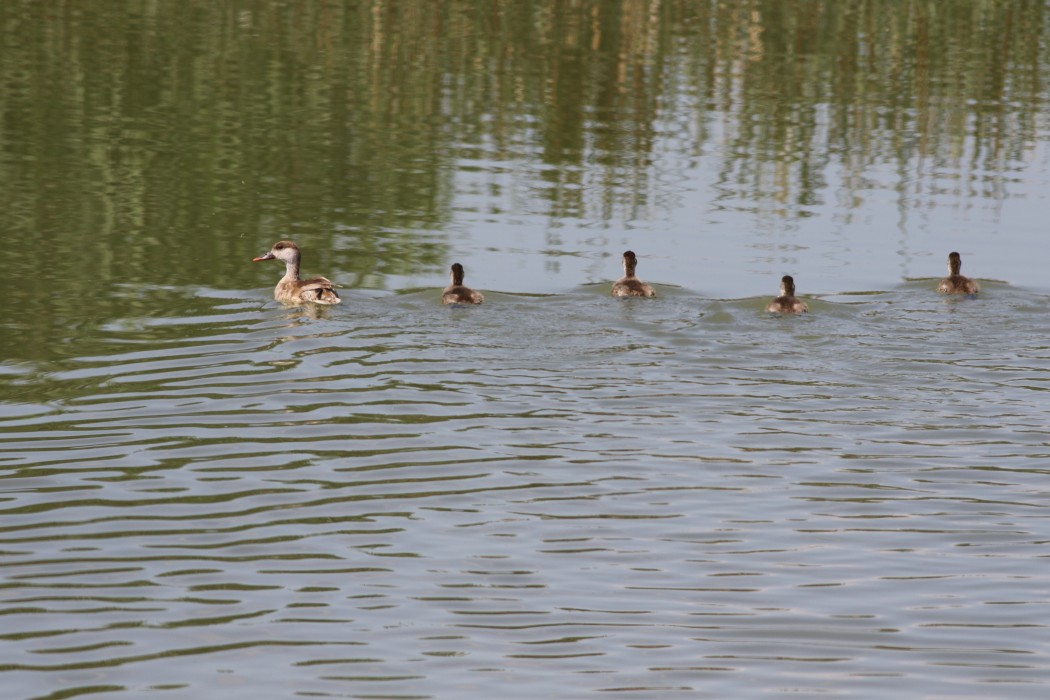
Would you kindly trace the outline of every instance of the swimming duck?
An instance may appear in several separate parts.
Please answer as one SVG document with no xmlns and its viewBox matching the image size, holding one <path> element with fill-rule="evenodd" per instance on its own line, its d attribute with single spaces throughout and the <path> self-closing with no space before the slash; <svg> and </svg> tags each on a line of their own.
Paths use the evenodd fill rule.
<svg viewBox="0 0 1050 700">
<path fill-rule="evenodd" d="M 937 291 L 944 294 L 977 294 L 980 290 L 979 284 L 974 280 L 960 274 L 961 264 L 961 258 L 959 253 L 954 251 L 949 254 L 948 259 L 949 276 L 941 280 L 938 286 Z"/>
<path fill-rule="evenodd" d="M 795 297 L 795 286 L 793 277 L 789 275 L 782 276 L 779 296 L 770 301 L 765 310 L 770 313 L 787 313 L 798 314 L 807 312 L 808 308 L 806 304 Z"/>
<path fill-rule="evenodd" d="M 481 304 L 484 299 L 482 294 L 463 285 L 464 275 L 464 267 L 458 262 L 451 265 L 451 284 L 443 291 L 442 300 L 442 304 Z"/>
<path fill-rule="evenodd" d="M 637 259 L 633 250 L 624 252 L 622 260 L 624 276 L 613 283 L 611 292 L 613 296 L 622 297 L 652 297 L 656 295 L 653 287 L 637 278 L 635 274 Z"/>
<path fill-rule="evenodd" d="M 276 259 L 283 261 L 286 266 L 285 274 L 277 284 L 274 293 L 275 299 L 283 303 L 297 305 L 307 302 L 324 305 L 337 304 L 341 301 L 330 280 L 322 276 L 300 281 L 299 274 L 301 253 L 297 245 L 287 239 L 275 243 L 271 250 L 261 256 L 253 258 L 253 262 Z"/>
</svg>

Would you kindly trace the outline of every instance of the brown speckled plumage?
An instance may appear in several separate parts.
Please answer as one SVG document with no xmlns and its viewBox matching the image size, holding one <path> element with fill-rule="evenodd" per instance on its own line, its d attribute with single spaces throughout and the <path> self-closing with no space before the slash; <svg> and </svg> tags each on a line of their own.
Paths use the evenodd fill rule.
<svg viewBox="0 0 1050 700">
<path fill-rule="evenodd" d="M 808 312 L 808 306 L 803 302 L 795 297 L 795 286 L 793 278 L 789 275 L 784 275 L 781 281 L 780 295 L 772 300 L 766 307 L 766 311 L 770 313 L 787 314 L 798 314 Z"/>
<path fill-rule="evenodd" d="M 330 280 L 320 276 L 305 280 L 299 278 L 301 252 L 296 244 L 286 239 L 274 244 L 270 251 L 261 256 L 253 258 L 254 262 L 276 259 L 285 263 L 286 267 L 285 273 L 276 286 L 274 294 L 276 300 L 286 304 L 299 305 L 306 303 L 328 305 L 337 304 L 341 301 Z"/>
<path fill-rule="evenodd" d="M 613 283 L 611 291 L 613 296 L 624 297 L 655 297 L 655 291 L 650 285 L 641 281 L 636 275 L 637 257 L 633 251 L 628 250 L 623 255 L 622 261 L 624 274 L 620 279 Z"/>
<path fill-rule="evenodd" d="M 451 265 L 451 284 L 443 291 L 442 300 L 443 304 L 481 304 L 485 297 L 480 293 L 463 285 L 464 275 L 464 267 L 458 262 Z"/>
<path fill-rule="evenodd" d="M 960 274 L 961 266 L 961 257 L 958 252 L 953 251 L 949 255 L 948 260 L 949 276 L 941 280 L 936 291 L 943 294 L 959 294 L 970 295 L 977 294 L 980 290 L 979 284 L 974 280 Z"/>
</svg>

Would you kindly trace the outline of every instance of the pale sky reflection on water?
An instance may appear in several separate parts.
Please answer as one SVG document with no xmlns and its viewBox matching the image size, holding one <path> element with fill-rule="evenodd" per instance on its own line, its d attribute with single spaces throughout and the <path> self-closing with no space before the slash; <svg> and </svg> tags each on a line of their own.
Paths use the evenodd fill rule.
<svg viewBox="0 0 1050 700">
<path fill-rule="evenodd" d="M 873 165 L 863 173 L 870 186 L 862 190 L 849 189 L 830 167 L 818 203 L 801 208 L 776 210 L 739 197 L 720 197 L 716 174 L 704 167 L 708 160 L 675 162 L 667 168 L 679 173 L 673 196 L 656 193 L 673 205 L 664 210 L 649 209 L 652 219 L 618 222 L 555 220 L 536 214 L 486 217 L 474 192 L 491 183 L 492 175 L 472 168 L 455 173 L 461 221 L 448 232 L 449 254 L 467 266 L 472 283 L 511 293 L 558 293 L 582 284 L 614 280 L 620 273 L 620 253 L 631 248 L 639 255 L 639 275 L 648 281 L 678 286 L 710 298 L 742 298 L 772 293 L 781 274 L 794 274 L 803 293 L 826 295 L 892 290 L 908 279 L 943 277 L 948 251 L 962 252 L 964 275 L 1003 281 L 1035 291 L 1050 292 L 1043 249 L 1047 211 L 1047 143 L 1044 138 L 1033 147 L 1030 161 L 1011 176 L 1000 199 L 979 194 L 930 193 L 914 185 L 901 184 L 901 175 L 889 164 Z M 390 280 L 394 288 L 420 288 L 434 283 L 430 274 Z M 517 194 L 511 177 L 504 189 L 508 201 Z M 504 203 L 497 197 L 483 205 L 497 209 Z"/>
</svg>

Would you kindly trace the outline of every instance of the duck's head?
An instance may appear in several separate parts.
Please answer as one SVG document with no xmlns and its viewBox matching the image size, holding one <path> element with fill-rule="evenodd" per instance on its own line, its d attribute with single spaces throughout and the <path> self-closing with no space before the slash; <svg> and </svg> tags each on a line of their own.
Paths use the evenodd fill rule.
<svg viewBox="0 0 1050 700">
<path fill-rule="evenodd" d="M 795 284 L 792 276 L 790 275 L 783 276 L 781 281 L 780 296 L 795 296 Z"/>
<path fill-rule="evenodd" d="M 948 266 L 951 275 L 958 275 L 961 268 L 961 257 L 959 253 L 954 251 L 948 254 Z"/>
<path fill-rule="evenodd" d="M 633 275 L 637 265 L 637 259 L 636 255 L 633 251 L 629 250 L 624 252 L 623 257 L 623 264 L 626 275 Z"/>
<path fill-rule="evenodd" d="M 253 258 L 253 262 L 276 259 L 281 260 L 286 263 L 297 263 L 300 256 L 300 251 L 296 244 L 287 240 L 283 240 L 275 243 L 271 250 L 259 257 Z"/>
</svg>

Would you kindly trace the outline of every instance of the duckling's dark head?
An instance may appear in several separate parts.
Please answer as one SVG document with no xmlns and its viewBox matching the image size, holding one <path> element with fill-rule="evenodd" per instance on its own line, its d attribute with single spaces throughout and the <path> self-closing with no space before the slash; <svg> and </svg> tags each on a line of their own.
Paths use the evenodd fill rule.
<svg viewBox="0 0 1050 700">
<path fill-rule="evenodd" d="M 464 277 L 464 267 L 459 263 L 457 262 L 452 264 L 451 270 L 452 285 L 462 285 Z"/>
</svg>

